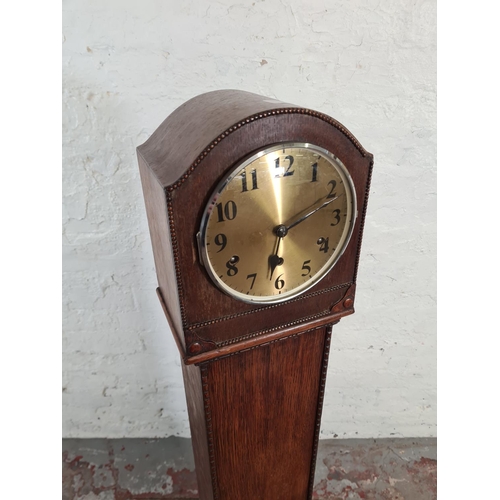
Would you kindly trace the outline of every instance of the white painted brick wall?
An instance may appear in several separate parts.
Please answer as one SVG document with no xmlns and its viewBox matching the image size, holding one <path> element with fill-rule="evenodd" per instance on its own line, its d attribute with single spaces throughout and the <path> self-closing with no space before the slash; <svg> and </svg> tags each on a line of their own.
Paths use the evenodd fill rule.
<svg viewBox="0 0 500 500">
<path fill-rule="evenodd" d="M 65 0 L 63 22 L 64 280 L 64 437 L 150 437 L 189 434 L 179 358 L 155 294 L 156 279 L 135 151 L 170 112 L 188 99 L 205 91 L 226 88 L 247 90 L 325 112 L 345 124 L 376 159 L 358 279 L 356 314 L 341 321 L 334 331 L 321 437 L 435 436 L 436 415 L 436 275 L 436 2 L 424 0 L 313 0 L 197 1 Z"/>
</svg>

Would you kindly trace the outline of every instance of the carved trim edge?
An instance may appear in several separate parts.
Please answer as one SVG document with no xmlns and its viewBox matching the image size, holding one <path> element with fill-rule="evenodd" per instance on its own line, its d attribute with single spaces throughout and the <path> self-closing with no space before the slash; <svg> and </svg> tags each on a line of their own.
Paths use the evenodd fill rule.
<svg viewBox="0 0 500 500">
<path fill-rule="evenodd" d="M 174 218 L 173 214 L 172 197 L 171 193 L 164 189 L 167 203 L 167 213 L 169 224 L 171 245 L 173 254 L 175 271 L 181 317 L 183 328 L 186 329 L 186 318 L 184 302 L 184 290 L 183 290 L 181 273 L 179 263 L 179 248 L 176 233 Z"/>
<path fill-rule="evenodd" d="M 333 118 L 320 112 L 305 108 L 297 107 L 281 108 L 264 112 L 260 112 L 253 114 L 228 128 L 215 139 L 212 142 L 197 158 L 185 173 L 173 184 L 164 188 L 170 192 L 180 187 L 206 156 L 210 153 L 210 151 L 226 137 L 243 126 L 256 120 L 272 116 L 284 114 L 304 114 L 318 118 L 332 126 L 345 135 L 360 153 L 364 157 L 370 155 L 363 147 L 350 131 Z"/>
<path fill-rule="evenodd" d="M 327 315 L 332 314 L 328 308 L 327 310 L 321 312 L 310 316 L 286 323 L 281 324 L 271 328 L 265 329 L 242 336 L 217 343 L 217 347 L 222 347 L 230 345 L 249 339 L 260 336 L 264 334 L 290 327 L 309 321 L 320 318 Z M 305 331 L 311 331 L 310 329 Z"/>
<path fill-rule="evenodd" d="M 374 160 L 372 159 L 370 163 L 369 168 L 367 180 L 365 190 L 364 205 L 363 210 L 361 217 L 361 222 L 358 237 L 358 243 L 355 264 L 353 278 L 354 283 L 356 283 L 358 269 L 360 257 L 361 247 L 363 236 L 366 217 L 367 208 L 372 174 L 373 170 Z"/>
<path fill-rule="evenodd" d="M 202 386 L 204 410 L 205 419 L 207 434 L 211 480 L 212 484 L 213 500 L 219 500 L 219 492 L 216 468 L 212 422 L 210 399 L 208 385 L 208 363 L 204 363 L 200 365 L 200 370 Z"/>
<path fill-rule="evenodd" d="M 329 355 L 333 325 L 327 325 L 326 330 L 322 364 L 321 367 L 321 374 L 318 397 L 317 409 L 315 427 L 313 441 L 313 447 L 311 461 L 311 465 L 309 481 L 308 495 L 307 500 L 311 500 L 313 492 L 315 471 L 317 457 L 322 413 L 326 383 Z"/>
<path fill-rule="evenodd" d="M 186 328 L 191 332 L 196 329 L 206 326 L 233 319 L 255 313 L 279 307 L 290 303 L 320 295 L 344 288 L 350 287 L 354 282 L 348 282 L 342 284 L 333 286 L 329 288 L 306 294 L 284 302 L 261 307 L 235 314 L 224 316 L 203 322 L 191 324 Z"/>
<path fill-rule="evenodd" d="M 204 364 L 208 364 L 213 363 L 226 358 L 238 355 L 263 347 L 289 339 L 298 337 L 305 334 L 315 331 L 322 328 L 331 328 L 334 324 L 338 324 L 339 320 L 335 320 L 331 324 L 315 326 L 315 327 L 283 337 L 276 339 L 274 339 L 264 343 L 249 347 L 230 353 L 221 355 L 215 358 L 205 361 L 201 363 L 195 363 L 196 366 L 201 366 Z"/>
</svg>

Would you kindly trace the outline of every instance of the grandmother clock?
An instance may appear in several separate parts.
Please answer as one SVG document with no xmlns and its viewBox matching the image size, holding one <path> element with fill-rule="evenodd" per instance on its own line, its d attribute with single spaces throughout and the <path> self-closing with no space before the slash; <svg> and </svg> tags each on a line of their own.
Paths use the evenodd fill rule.
<svg viewBox="0 0 500 500">
<path fill-rule="evenodd" d="M 304 500 L 311 499 L 332 325 L 353 312 L 356 278 L 373 158 L 344 126 L 324 114 L 243 91 L 221 90 L 197 96 L 175 110 L 137 151 L 159 286 L 157 293 L 181 355 L 199 490 L 200 500 Z"/>
</svg>

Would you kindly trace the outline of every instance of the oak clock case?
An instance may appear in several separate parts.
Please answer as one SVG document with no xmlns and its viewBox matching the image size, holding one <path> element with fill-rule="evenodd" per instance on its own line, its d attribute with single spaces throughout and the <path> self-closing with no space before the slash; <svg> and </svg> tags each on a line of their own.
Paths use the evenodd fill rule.
<svg viewBox="0 0 500 500">
<path fill-rule="evenodd" d="M 158 282 L 157 294 L 181 354 L 200 500 L 311 499 L 332 328 L 342 317 L 353 314 L 358 264 L 373 161 L 372 157 L 342 124 L 322 113 L 247 92 L 225 89 L 196 96 L 174 111 L 137 151 Z"/>
</svg>

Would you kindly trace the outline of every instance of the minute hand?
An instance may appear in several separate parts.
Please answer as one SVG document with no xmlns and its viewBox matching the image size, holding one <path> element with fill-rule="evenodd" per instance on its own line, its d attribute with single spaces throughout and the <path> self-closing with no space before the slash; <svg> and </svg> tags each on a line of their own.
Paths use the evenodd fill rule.
<svg viewBox="0 0 500 500">
<path fill-rule="evenodd" d="M 294 227 L 318 211 L 331 203 L 339 198 L 339 196 L 336 197 L 328 200 L 318 207 L 317 207 L 297 220 L 290 224 L 286 226 L 287 231 Z"/>
</svg>

